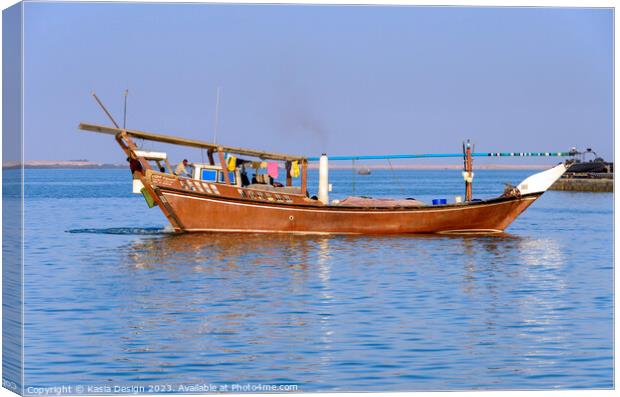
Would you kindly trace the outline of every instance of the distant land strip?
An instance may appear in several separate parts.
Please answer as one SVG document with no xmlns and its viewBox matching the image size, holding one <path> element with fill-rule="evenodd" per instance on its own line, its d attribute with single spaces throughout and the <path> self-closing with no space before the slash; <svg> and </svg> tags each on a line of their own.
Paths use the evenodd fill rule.
<svg viewBox="0 0 620 397">
<path fill-rule="evenodd" d="M 56 161 L 52 160 L 30 160 L 23 163 L 24 169 L 111 169 L 128 168 L 128 164 L 97 163 L 89 161 L 81 160 Z M 400 164 L 391 166 L 383 164 L 369 164 L 367 165 L 356 165 L 355 169 L 384 170 L 458 170 L 462 169 L 462 164 L 429 164 L 425 165 L 419 164 Z M 478 170 L 538 170 L 550 168 L 549 164 L 480 164 L 473 167 Z M 19 162 L 4 162 L 2 168 L 5 169 L 13 169 L 22 167 Z M 335 164 L 331 163 L 329 169 L 351 170 L 351 165 Z M 309 169 L 318 169 L 318 164 L 313 163 L 309 164 Z"/>
<path fill-rule="evenodd" d="M 127 164 L 121 164 L 99 163 L 87 161 L 59 161 L 37 160 L 30 161 L 25 161 L 22 166 L 26 169 L 107 169 L 128 168 Z M 20 162 L 4 162 L 2 166 L 3 169 L 13 169 L 22 167 Z"/>
</svg>

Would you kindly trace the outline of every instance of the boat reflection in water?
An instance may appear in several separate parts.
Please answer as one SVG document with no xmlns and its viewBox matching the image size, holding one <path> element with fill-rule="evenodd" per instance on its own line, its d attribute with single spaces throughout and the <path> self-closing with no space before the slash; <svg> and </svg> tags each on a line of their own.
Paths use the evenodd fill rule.
<svg viewBox="0 0 620 397">
<path fill-rule="evenodd" d="M 577 309 L 559 297 L 566 295 L 567 282 L 564 269 L 567 259 L 563 254 L 557 241 L 550 238 L 535 238 L 506 235 L 501 238 L 462 239 L 465 272 L 462 285 L 464 293 L 476 302 L 486 302 L 476 322 L 463 321 L 463 334 L 468 336 L 467 349 L 479 354 L 480 346 L 488 343 L 494 349 L 502 349 L 511 359 L 494 369 L 497 376 L 509 376 L 514 369 L 513 361 L 518 360 L 531 366 L 551 367 L 560 366 L 563 360 L 560 356 L 567 357 L 575 353 L 570 351 L 570 335 L 575 331 L 569 329 L 563 311 Z M 523 374 L 534 372 L 522 367 Z M 495 336 L 503 335 L 501 339 Z"/>
<path fill-rule="evenodd" d="M 302 391 L 337 390 L 389 390 L 459 389 L 477 386 L 498 387 L 564 385 L 565 375 L 549 379 L 548 374 L 572 372 L 571 384 L 589 379 L 580 365 L 565 369 L 569 359 L 592 360 L 607 365 L 599 347 L 612 341 L 604 328 L 593 329 L 585 322 L 574 318 L 580 299 L 594 299 L 601 291 L 568 288 L 574 268 L 566 265 L 565 249 L 556 239 L 503 234 L 488 236 L 316 236 L 215 233 L 165 234 L 138 237 L 118 249 L 120 262 L 113 265 L 114 279 L 122 279 L 123 288 L 108 296 L 107 307 L 114 307 L 117 317 L 108 319 L 106 327 L 123 338 L 110 340 L 108 350 L 116 363 L 109 377 L 117 380 L 117 373 L 130 374 L 123 377 L 126 381 L 146 382 L 164 378 L 174 382 L 297 384 Z M 574 351 L 574 341 L 589 333 L 592 350 Z"/>
</svg>

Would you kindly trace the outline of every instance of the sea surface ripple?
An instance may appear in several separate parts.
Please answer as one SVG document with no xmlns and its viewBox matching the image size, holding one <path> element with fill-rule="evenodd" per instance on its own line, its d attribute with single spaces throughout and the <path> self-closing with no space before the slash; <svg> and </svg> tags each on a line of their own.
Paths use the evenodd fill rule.
<svg viewBox="0 0 620 397">
<path fill-rule="evenodd" d="M 315 236 L 243 234 L 173 234 L 158 209 L 148 209 L 142 197 L 132 195 L 128 170 L 26 170 L 25 235 L 25 386 L 213 383 L 296 384 L 300 391 L 380 391 L 601 388 L 613 388 L 613 194 L 547 192 L 503 234 L 491 236 Z M 374 171 L 351 182 L 351 171 L 333 171 L 334 198 L 353 194 L 414 197 L 425 200 L 462 194 L 462 179 L 458 171 Z M 502 192 L 504 182 L 519 183 L 529 171 L 478 171 L 474 186 L 475 197 L 489 197 Z"/>
</svg>

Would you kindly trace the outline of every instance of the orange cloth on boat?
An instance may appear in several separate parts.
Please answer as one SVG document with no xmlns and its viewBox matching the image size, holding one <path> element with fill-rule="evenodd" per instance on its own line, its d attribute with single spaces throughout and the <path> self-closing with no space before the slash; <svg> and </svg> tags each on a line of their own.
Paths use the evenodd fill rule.
<svg viewBox="0 0 620 397">
<path fill-rule="evenodd" d="M 295 178 L 299 177 L 300 174 L 299 163 L 298 161 L 293 161 L 291 165 L 290 175 Z"/>
<path fill-rule="evenodd" d="M 268 167 L 267 162 L 263 161 L 261 162 L 260 163 L 260 168 L 262 169 L 266 169 Z"/>
<path fill-rule="evenodd" d="M 278 177 L 278 164 L 275 162 L 269 162 L 267 165 L 268 175 L 274 178 L 274 179 Z"/>
<path fill-rule="evenodd" d="M 231 155 L 232 156 L 229 156 L 227 163 L 227 167 L 229 171 L 234 171 L 236 167 L 237 159 L 236 157 Z"/>
</svg>

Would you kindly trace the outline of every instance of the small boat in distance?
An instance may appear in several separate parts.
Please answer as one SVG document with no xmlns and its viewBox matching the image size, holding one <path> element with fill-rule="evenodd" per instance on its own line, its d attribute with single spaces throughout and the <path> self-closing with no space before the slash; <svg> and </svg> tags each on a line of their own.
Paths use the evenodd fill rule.
<svg viewBox="0 0 620 397">
<path fill-rule="evenodd" d="M 371 173 L 371 169 L 367 167 L 361 167 L 363 168 L 359 168 L 357 172 L 360 175 L 370 175 Z"/>
<path fill-rule="evenodd" d="M 150 207 L 158 206 L 176 232 L 255 232 L 278 233 L 355 234 L 439 233 L 496 233 L 504 231 L 519 215 L 543 194 L 566 170 L 568 165 L 564 163 L 529 177 L 516 186 L 508 186 L 501 196 L 486 200 L 472 200 L 471 191 L 473 177 L 472 156 L 568 156 L 566 152 L 550 153 L 473 153 L 469 143 L 463 147 L 465 191 L 464 202 L 429 205 L 416 200 L 394 200 L 353 197 L 342 200 L 329 201 L 328 157 L 324 155 L 314 158 L 226 146 L 201 141 L 122 128 L 81 123 L 78 129 L 113 135 L 128 159 L 134 180 L 134 192 L 142 192 Z M 136 144 L 135 139 L 178 145 L 206 150 L 209 162 L 194 163 L 191 173 L 175 172 L 169 162 L 166 153 L 140 150 Z M 312 197 L 308 194 L 307 175 L 309 161 L 319 161 L 319 179 L 318 194 Z M 267 161 L 284 163 L 286 182 L 282 184 L 274 181 L 271 165 Z M 457 154 L 393 156 L 391 158 L 457 157 Z M 335 160 L 375 158 L 387 158 L 379 156 L 333 156 Z M 247 169 L 256 169 L 255 174 L 251 181 L 247 174 Z M 300 177 L 299 186 L 293 186 L 292 177 Z"/>
</svg>

